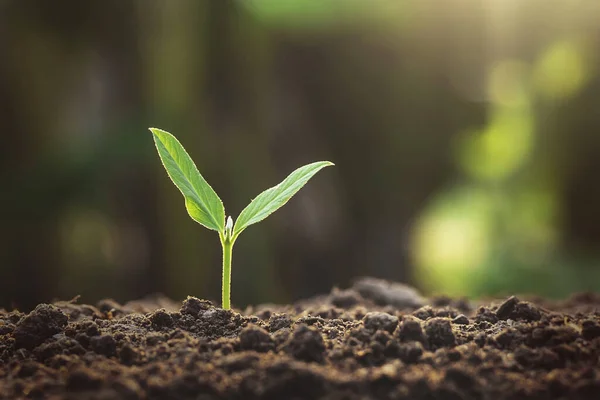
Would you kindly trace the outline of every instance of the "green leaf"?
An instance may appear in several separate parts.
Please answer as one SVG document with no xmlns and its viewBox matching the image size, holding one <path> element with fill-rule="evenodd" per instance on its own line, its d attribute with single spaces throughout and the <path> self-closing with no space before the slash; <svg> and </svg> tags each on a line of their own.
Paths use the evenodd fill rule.
<svg viewBox="0 0 600 400">
<path fill-rule="evenodd" d="M 334 164 L 328 161 L 320 161 L 299 168 L 294 171 L 284 180 L 279 184 L 259 194 L 241 213 L 235 222 L 234 231 L 234 237 L 236 237 L 245 229 L 251 225 L 261 221 L 288 202 L 289 199 L 294 195 L 319 171 L 323 168 Z"/>
<path fill-rule="evenodd" d="M 195 164 L 179 141 L 171 133 L 155 128 L 149 128 L 153 135 L 155 144 L 162 162 L 170 178 L 184 196 L 186 208 L 191 218 L 205 227 L 222 233 L 224 231 L 225 215 L 223 203 L 216 193 L 199 172 Z"/>
</svg>

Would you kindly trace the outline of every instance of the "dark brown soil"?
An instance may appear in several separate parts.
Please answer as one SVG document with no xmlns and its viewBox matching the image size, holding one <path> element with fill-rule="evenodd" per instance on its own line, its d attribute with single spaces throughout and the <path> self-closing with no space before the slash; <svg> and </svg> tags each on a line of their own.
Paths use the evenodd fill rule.
<svg viewBox="0 0 600 400">
<path fill-rule="evenodd" d="M 94 306 L 65 302 L 41 304 L 28 314 L 0 310 L 0 398 L 97 399 L 538 399 L 600 399 L 600 318 L 597 310 L 600 305 L 600 295 L 579 295 L 560 303 L 521 301 L 515 297 L 479 304 L 445 298 L 423 299 L 411 288 L 366 278 L 350 288 L 288 306 L 260 306 L 240 312 L 223 310 L 206 301 L 190 297 L 180 305 L 161 298 L 123 305 L 106 299 Z"/>
</svg>

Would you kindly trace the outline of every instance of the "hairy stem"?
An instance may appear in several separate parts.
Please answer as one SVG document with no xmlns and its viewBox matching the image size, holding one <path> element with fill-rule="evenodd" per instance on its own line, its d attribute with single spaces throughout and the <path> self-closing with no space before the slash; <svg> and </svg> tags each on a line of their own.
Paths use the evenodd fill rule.
<svg viewBox="0 0 600 400">
<path fill-rule="evenodd" d="M 233 242 L 230 238 L 226 238 L 222 240 L 223 256 L 223 264 L 222 287 L 222 308 L 227 310 L 230 309 L 230 297 L 231 275 L 231 266 L 232 252 Z"/>
</svg>

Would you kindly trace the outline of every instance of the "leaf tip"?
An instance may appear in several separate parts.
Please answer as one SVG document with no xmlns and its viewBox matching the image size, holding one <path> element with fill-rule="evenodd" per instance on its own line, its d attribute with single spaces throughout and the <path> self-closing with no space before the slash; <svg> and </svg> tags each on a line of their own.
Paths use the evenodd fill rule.
<svg viewBox="0 0 600 400">
<path fill-rule="evenodd" d="M 174 136 L 173 135 L 166 131 L 159 128 L 151 127 L 147 129 L 155 136 L 158 137 L 170 136 Z"/>
</svg>

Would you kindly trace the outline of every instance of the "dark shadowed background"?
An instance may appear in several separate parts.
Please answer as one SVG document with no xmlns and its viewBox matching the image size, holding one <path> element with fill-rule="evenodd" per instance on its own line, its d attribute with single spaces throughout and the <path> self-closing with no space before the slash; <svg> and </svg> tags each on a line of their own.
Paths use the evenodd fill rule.
<svg viewBox="0 0 600 400">
<path fill-rule="evenodd" d="M 436 1 L 364 0 L 102 0 L 0 0 L 0 114 L 2 142 L 0 149 L 0 307 L 28 308 L 39 302 L 80 296 L 87 303 L 109 296 L 123 302 L 159 291 L 178 300 L 189 294 L 219 300 L 222 256 L 217 236 L 189 219 L 181 196 L 166 176 L 146 127 L 157 126 L 178 136 L 234 217 L 256 194 L 275 184 L 301 164 L 326 158 L 337 165 L 318 174 L 289 204 L 262 223 L 247 229 L 234 248 L 232 300 L 236 306 L 259 302 L 287 302 L 349 284 L 355 277 L 369 275 L 407 282 L 428 293 L 474 296 L 516 292 L 558 297 L 580 290 L 600 290 L 600 3 L 596 0 L 440 0 Z"/>
</svg>

